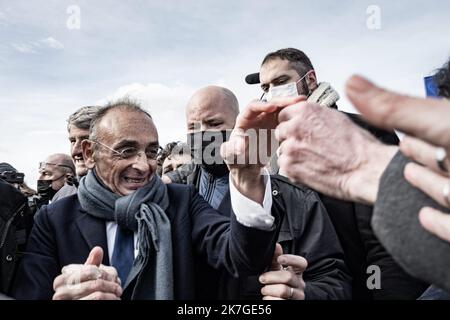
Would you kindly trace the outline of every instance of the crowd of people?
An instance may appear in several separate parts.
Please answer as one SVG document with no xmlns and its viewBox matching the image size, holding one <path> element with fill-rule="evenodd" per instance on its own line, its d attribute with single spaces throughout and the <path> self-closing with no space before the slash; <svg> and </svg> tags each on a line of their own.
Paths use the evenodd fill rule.
<svg viewBox="0 0 450 320">
<path fill-rule="evenodd" d="M 379 87 L 362 77 L 354 76 L 347 81 L 346 94 L 361 114 L 339 112 L 339 95 L 328 82 L 320 82 L 309 57 L 299 49 L 287 48 L 266 54 L 258 72 L 245 77 L 248 84 L 260 84 L 264 94 L 241 111 L 236 95 L 227 88 L 212 85 L 197 90 L 185 104 L 186 140 L 173 142 L 162 148 L 152 116 L 135 101 L 128 99 L 114 101 L 105 106 L 84 106 L 67 118 L 71 155 L 61 153 L 50 155 L 40 165 L 36 192 L 24 183 L 22 174 L 9 164 L 0 162 L 0 252 L 0 290 L 4 299 L 158 299 L 286 299 L 295 300 L 450 299 L 450 278 L 447 268 L 450 263 L 450 157 L 450 66 L 448 61 L 433 77 L 440 97 L 426 99 L 403 96 Z M 400 142 L 395 129 L 407 134 Z"/>
</svg>

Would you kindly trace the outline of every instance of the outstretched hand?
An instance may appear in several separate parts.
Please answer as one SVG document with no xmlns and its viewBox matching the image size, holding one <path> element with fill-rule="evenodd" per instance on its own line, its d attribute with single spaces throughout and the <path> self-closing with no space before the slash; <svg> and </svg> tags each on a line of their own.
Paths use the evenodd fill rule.
<svg viewBox="0 0 450 320">
<path fill-rule="evenodd" d="M 53 296 L 53 300 L 73 300 L 77 299 L 84 300 L 119 300 L 122 293 L 121 282 L 114 267 L 106 266 L 101 264 L 103 257 L 103 251 L 101 247 L 94 247 L 91 251 L 85 263 L 83 264 L 73 264 L 63 267 L 61 274 L 55 278 L 53 285 L 55 292 Z"/>
</svg>

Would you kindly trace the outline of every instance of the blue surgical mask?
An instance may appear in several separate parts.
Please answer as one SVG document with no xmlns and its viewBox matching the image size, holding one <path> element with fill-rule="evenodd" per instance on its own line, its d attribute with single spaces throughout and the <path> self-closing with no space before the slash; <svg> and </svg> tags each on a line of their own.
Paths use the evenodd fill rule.
<svg viewBox="0 0 450 320">
<path fill-rule="evenodd" d="M 291 82 L 283 85 L 275 86 L 270 88 L 265 98 L 266 98 L 267 102 L 276 97 L 290 97 L 297 96 L 299 95 L 297 87 L 297 84 L 313 71 L 313 70 L 308 71 L 305 75 L 295 82 Z"/>
</svg>

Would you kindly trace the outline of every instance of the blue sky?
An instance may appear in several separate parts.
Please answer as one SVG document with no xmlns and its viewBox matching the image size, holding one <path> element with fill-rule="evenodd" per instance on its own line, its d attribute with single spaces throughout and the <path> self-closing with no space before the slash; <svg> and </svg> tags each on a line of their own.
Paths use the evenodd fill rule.
<svg viewBox="0 0 450 320">
<path fill-rule="evenodd" d="M 411 95 L 424 95 L 423 78 L 445 62 L 450 55 L 450 18 L 450 3 L 441 1 L 333 1 L 327 0 L 305 1 L 188 1 L 112 1 L 50 0 L 44 1 L 0 0 L 0 137 L 0 162 L 9 162 L 26 174 L 26 181 L 34 187 L 37 174 L 37 164 L 49 154 L 69 151 L 65 121 L 72 112 L 84 105 L 100 103 L 126 95 L 139 99 L 153 115 L 163 143 L 185 138 L 184 107 L 189 97 L 196 89 L 209 84 L 218 84 L 229 88 L 237 95 L 242 109 L 252 99 L 260 96 L 259 86 L 247 86 L 243 80 L 246 74 L 257 71 L 264 54 L 285 47 L 295 47 L 301 49 L 310 56 L 320 81 L 330 82 L 341 94 L 340 109 L 353 111 L 343 91 L 345 82 L 352 73 L 362 74 L 382 85 Z M 370 30 L 366 24 L 369 15 L 366 11 L 371 4 L 380 8 L 380 30 Z M 66 24 L 72 15 L 66 12 L 71 5 L 80 8 L 80 29 L 69 29 Z"/>
</svg>

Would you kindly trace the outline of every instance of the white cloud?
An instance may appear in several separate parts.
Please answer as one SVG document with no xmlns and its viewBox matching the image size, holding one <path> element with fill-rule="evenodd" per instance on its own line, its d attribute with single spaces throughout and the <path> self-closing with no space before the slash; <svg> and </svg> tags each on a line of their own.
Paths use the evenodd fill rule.
<svg viewBox="0 0 450 320">
<path fill-rule="evenodd" d="M 34 54 L 38 53 L 40 49 L 49 49 L 60 50 L 64 49 L 64 45 L 60 42 L 52 37 L 47 37 L 49 38 L 42 39 L 38 41 L 33 41 L 21 43 L 13 43 L 12 46 L 15 50 L 21 53 L 28 54 Z"/>
<path fill-rule="evenodd" d="M 1 138 L 0 155 L 0 162 L 8 162 L 25 174 L 26 183 L 36 189 L 36 181 L 39 175 L 38 170 L 38 163 L 51 154 L 58 153 L 69 153 L 70 147 L 66 126 L 66 119 L 78 106 L 86 105 L 87 101 L 80 100 L 79 96 L 70 92 L 64 92 L 60 98 L 59 93 L 53 92 L 36 94 L 29 92 L 22 92 L 22 96 L 17 96 L 13 99 L 9 99 L 0 97 L 0 110 L 8 115 L 0 118 L 0 134 Z M 3 106 L 15 106 L 9 108 Z"/>
<path fill-rule="evenodd" d="M 33 44 L 22 43 L 18 44 L 14 43 L 12 46 L 15 50 L 21 53 L 28 54 L 34 54 L 38 52 L 35 49 L 34 51 L 35 47 Z"/>
<path fill-rule="evenodd" d="M 0 26 L 8 26 L 9 24 L 8 20 L 7 19 L 6 14 L 4 12 L 0 11 Z"/>
<path fill-rule="evenodd" d="M 44 45 L 45 45 L 50 48 L 58 50 L 64 49 L 64 45 L 60 42 L 52 37 L 49 37 L 47 38 L 39 41 Z"/>
<path fill-rule="evenodd" d="M 33 130 L 26 133 L 26 134 L 33 137 L 41 135 L 47 136 L 64 135 L 67 133 L 65 130 Z"/>
</svg>

